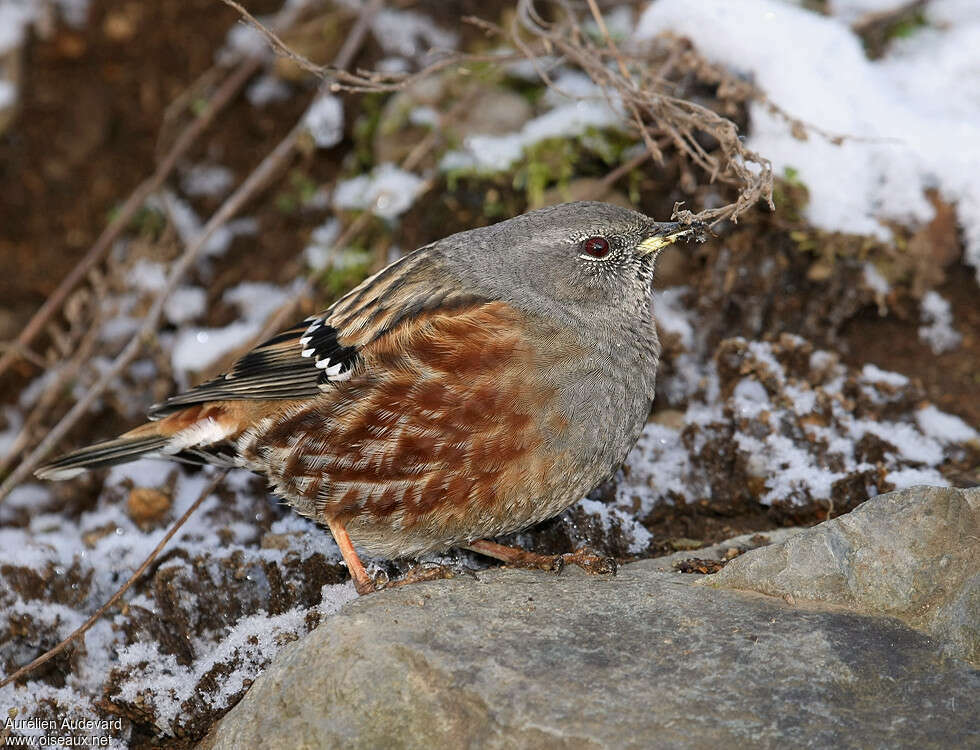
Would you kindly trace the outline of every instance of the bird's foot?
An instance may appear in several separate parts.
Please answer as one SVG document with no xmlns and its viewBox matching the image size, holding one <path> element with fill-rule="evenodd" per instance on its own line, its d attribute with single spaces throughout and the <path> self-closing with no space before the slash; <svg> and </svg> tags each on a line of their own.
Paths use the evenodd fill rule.
<svg viewBox="0 0 980 750">
<path fill-rule="evenodd" d="M 567 553 L 557 556 L 562 559 L 562 567 L 569 563 L 576 565 L 591 574 L 597 575 L 610 574 L 615 575 L 618 569 L 618 564 L 614 557 L 598 555 L 585 548 L 581 548 L 571 553 Z"/>
<path fill-rule="evenodd" d="M 544 555 L 484 540 L 477 540 L 467 545 L 467 549 L 499 560 L 512 567 L 528 569 L 538 569 L 558 573 L 562 571 L 566 564 L 574 564 L 591 574 L 615 574 L 618 566 L 614 558 L 594 554 L 583 547 L 571 553 Z"/>
<path fill-rule="evenodd" d="M 405 575 L 398 579 L 389 580 L 386 575 L 380 576 L 376 583 L 376 590 L 398 588 L 410 584 L 428 581 L 449 579 L 455 577 L 455 572 L 450 566 L 442 565 L 434 565 L 425 566 L 419 565 L 410 569 Z"/>
</svg>

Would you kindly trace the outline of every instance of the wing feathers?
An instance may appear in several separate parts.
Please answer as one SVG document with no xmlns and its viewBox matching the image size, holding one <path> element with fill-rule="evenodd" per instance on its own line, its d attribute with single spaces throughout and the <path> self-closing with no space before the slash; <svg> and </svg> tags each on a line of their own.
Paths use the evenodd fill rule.
<svg viewBox="0 0 980 750">
<path fill-rule="evenodd" d="M 336 383 L 349 380 L 363 365 L 362 349 L 422 314 L 440 308 L 461 307 L 488 301 L 462 292 L 451 280 L 436 272 L 438 260 L 430 254 L 431 246 L 426 246 L 384 269 L 346 295 L 321 315 L 310 317 L 264 342 L 238 360 L 228 372 L 151 408 L 149 418 L 157 420 L 191 406 L 214 401 L 261 399 L 303 399 L 315 397 Z"/>
</svg>

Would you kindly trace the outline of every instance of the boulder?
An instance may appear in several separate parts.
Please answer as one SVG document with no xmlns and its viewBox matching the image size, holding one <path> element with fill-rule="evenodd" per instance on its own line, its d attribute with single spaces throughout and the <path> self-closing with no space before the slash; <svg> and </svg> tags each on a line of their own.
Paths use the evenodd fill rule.
<svg viewBox="0 0 980 750">
<path fill-rule="evenodd" d="M 780 542 L 739 556 L 717 575 L 702 577 L 672 572 L 664 561 L 650 560 L 625 565 L 616 576 L 593 577 L 573 568 L 561 573 L 498 569 L 386 591 L 354 601 L 301 640 L 286 647 L 235 708 L 211 732 L 201 747 L 380 748 L 579 748 L 724 747 L 731 743 L 758 747 L 817 746 L 948 748 L 980 745 L 980 670 L 950 655 L 972 653 L 958 644 L 976 622 L 976 492 L 929 488 L 877 497 L 851 514 L 806 531 L 776 534 Z M 724 544 L 694 554 L 710 558 L 739 547 Z M 935 626 L 943 612 L 947 626 Z"/>
</svg>

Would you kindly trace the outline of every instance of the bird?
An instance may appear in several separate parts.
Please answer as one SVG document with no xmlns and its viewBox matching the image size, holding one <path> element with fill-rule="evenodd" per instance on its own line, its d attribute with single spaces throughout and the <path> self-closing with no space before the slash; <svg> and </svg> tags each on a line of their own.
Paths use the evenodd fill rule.
<svg viewBox="0 0 980 750">
<path fill-rule="evenodd" d="M 227 372 L 153 406 L 146 423 L 113 439 L 68 453 L 36 470 L 39 479 L 65 480 L 87 470 L 148 457 L 249 469 L 266 477 L 272 490 L 300 513 L 329 527 L 360 595 L 377 589 L 357 550 L 385 559 L 411 558 L 459 547 L 515 563 L 534 555 L 490 541 L 558 515 L 617 472 L 647 421 L 654 397 L 660 347 L 652 305 L 652 285 L 658 253 L 680 238 L 703 240 L 703 225 L 657 222 L 636 211 L 608 203 L 581 201 L 534 210 L 492 225 L 461 232 L 418 248 L 366 279 L 323 312 L 290 327 L 244 354 Z"/>
</svg>

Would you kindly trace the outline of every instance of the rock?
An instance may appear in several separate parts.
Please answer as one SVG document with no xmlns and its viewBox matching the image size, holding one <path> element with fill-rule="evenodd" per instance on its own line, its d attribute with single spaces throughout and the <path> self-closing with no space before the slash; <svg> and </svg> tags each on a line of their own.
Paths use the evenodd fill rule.
<svg viewBox="0 0 980 750">
<path fill-rule="evenodd" d="M 849 513 L 795 535 L 783 542 L 751 551 L 728 564 L 723 570 L 702 582 L 710 585 L 757 591 L 772 596 L 791 596 L 796 599 L 828 602 L 862 612 L 895 616 L 942 641 L 945 653 L 980 664 L 980 488 L 965 490 L 937 487 L 914 487 L 873 498 Z"/>
<path fill-rule="evenodd" d="M 143 530 L 147 530 L 157 525 L 165 519 L 170 510 L 172 502 L 170 495 L 155 488 L 143 487 L 134 487 L 127 498 L 127 512 L 130 518 Z"/>
<path fill-rule="evenodd" d="M 401 748 L 485 747 L 572 748 L 721 747 L 733 743 L 755 747 L 827 746 L 940 748 L 969 746 L 980 740 L 976 717 L 980 704 L 980 671 L 947 657 L 931 639 L 894 618 L 790 606 L 785 600 L 689 584 L 694 577 L 656 571 L 657 560 L 625 565 L 616 577 L 591 577 L 573 568 L 561 574 L 502 569 L 383 592 L 354 601 L 303 639 L 285 647 L 244 698 L 211 732 L 200 747 Z"/>
</svg>

